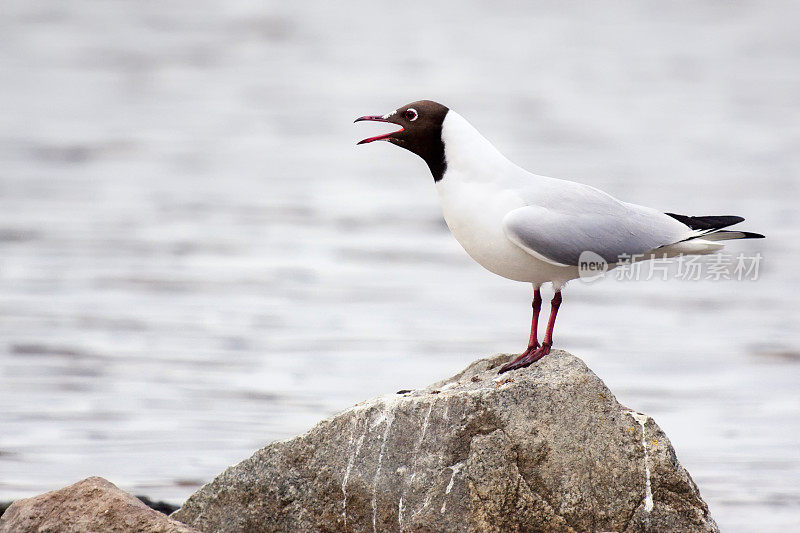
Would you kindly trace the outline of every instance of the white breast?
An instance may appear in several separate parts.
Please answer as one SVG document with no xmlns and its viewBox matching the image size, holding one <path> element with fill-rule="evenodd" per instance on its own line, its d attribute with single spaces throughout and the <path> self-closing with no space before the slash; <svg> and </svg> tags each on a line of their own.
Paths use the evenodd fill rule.
<svg viewBox="0 0 800 533">
<path fill-rule="evenodd" d="M 538 284 L 553 281 L 560 285 L 567 280 L 577 277 L 577 269 L 573 267 L 562 267 L 537 259 L 514 244 L 505 235 L 502 222 L 507 213 L 526 204 L 515 192 L 503 186 L 504 176 L 522 170 L 503 156 L 465 120 L 453 111 L 449 111 L 443 124 L 443 135 L 447 169 L 442 179 L 436 183 L 445 220 L 453 235 L 472 258 L 491 272 L 510 279 Z"/>
</svg>

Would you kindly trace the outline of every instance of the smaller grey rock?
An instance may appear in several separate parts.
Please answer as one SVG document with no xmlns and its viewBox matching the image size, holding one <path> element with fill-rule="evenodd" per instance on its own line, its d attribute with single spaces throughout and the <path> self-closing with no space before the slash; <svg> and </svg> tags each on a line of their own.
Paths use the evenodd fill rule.
<svg viewBox="0 0 800 533">
<path fill-rule="evenodd" d="M 200 533 L 196 530 L 150 508 L 133 496 L 121 490 L 105 479 L 98 477 L 90 477 L 67 487 L 30 498 L 15 501 L 0 518 L 0 533 L 79 533 Z"/>
</svg>

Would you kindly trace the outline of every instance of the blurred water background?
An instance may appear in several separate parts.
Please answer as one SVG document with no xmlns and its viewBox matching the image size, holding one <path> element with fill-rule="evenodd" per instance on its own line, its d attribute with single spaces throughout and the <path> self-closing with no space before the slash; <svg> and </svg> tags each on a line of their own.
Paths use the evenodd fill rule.
<svg viewBox="0 0 800 533">
<path fill-rule="evenodd" d="M 354 141 L 387 128 L 351 122 L 358 115 L 387 112 L 419 97 L 439 100 L 467 117 L 511 159 L 536 172 L 590 183 L 624 199 L 684 214 L 744 214 L 746 229 L 767 233 L 769 240 L 731 243 L 728 251 L 764 254 L 758 281 L 575 282 L 566 289 L 555 342 L 583 358 L 627 406 L 651 414 L 665 430 L 724 531 L 785 531 L 800 526 L 800 336 L 795 267 L 800 261 L 797 233 L 800 165 L 800 18 L 797 3 L 787 1 L 575 3 L 553 2 L 310 2 L 238 1 L 118 2 L 5 0 L 0 21 L 0 501 L 31 495 L 93 475 L 103 475 L 127 490 L 178 503 L 217 473 L 270 441 L 303 432 L 319 419 L 373 395 L 419 386 L 453 373 L 481 355 L 522 350 L 528 336 L 530 287 L 483 272 L 460 248 L 443 225 L 431 177 L 421 159 L 385 143 L 356 148 Z"/>
</svg>

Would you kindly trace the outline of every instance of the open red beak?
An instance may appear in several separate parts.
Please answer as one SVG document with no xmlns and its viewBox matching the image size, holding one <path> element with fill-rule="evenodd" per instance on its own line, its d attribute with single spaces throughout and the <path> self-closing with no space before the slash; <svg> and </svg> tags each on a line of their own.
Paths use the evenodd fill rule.
<svg viewBox="0 0 800 533">
<path fill-rule="evenodd" d="M 381 140 L 388 140 L 391 136 L 404 130 L 402 126 L 400 129 L 389 133 L 367 138 L 362 140 L 357 143 L 359 145 Z M 365 121 L 383 122 L 390 123 L 394 123 L 394 122 L 382 116 L 372 116 L 368 115 L 357 118 L 354 122 Z"/>
</svg>

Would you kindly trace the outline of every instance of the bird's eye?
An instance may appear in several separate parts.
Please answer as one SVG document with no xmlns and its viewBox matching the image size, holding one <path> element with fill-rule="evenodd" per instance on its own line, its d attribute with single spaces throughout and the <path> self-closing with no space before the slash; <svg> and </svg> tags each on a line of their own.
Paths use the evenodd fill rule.
<svg viewBox="0 0 800 533">
<path fill-rule="evenodd" d="M 409 121 L 413 121 L 417 119 L 418 115 L 417 111 L 412 108 L 410 108 L 403 112 L 403 117 Z"/>
</svg>

